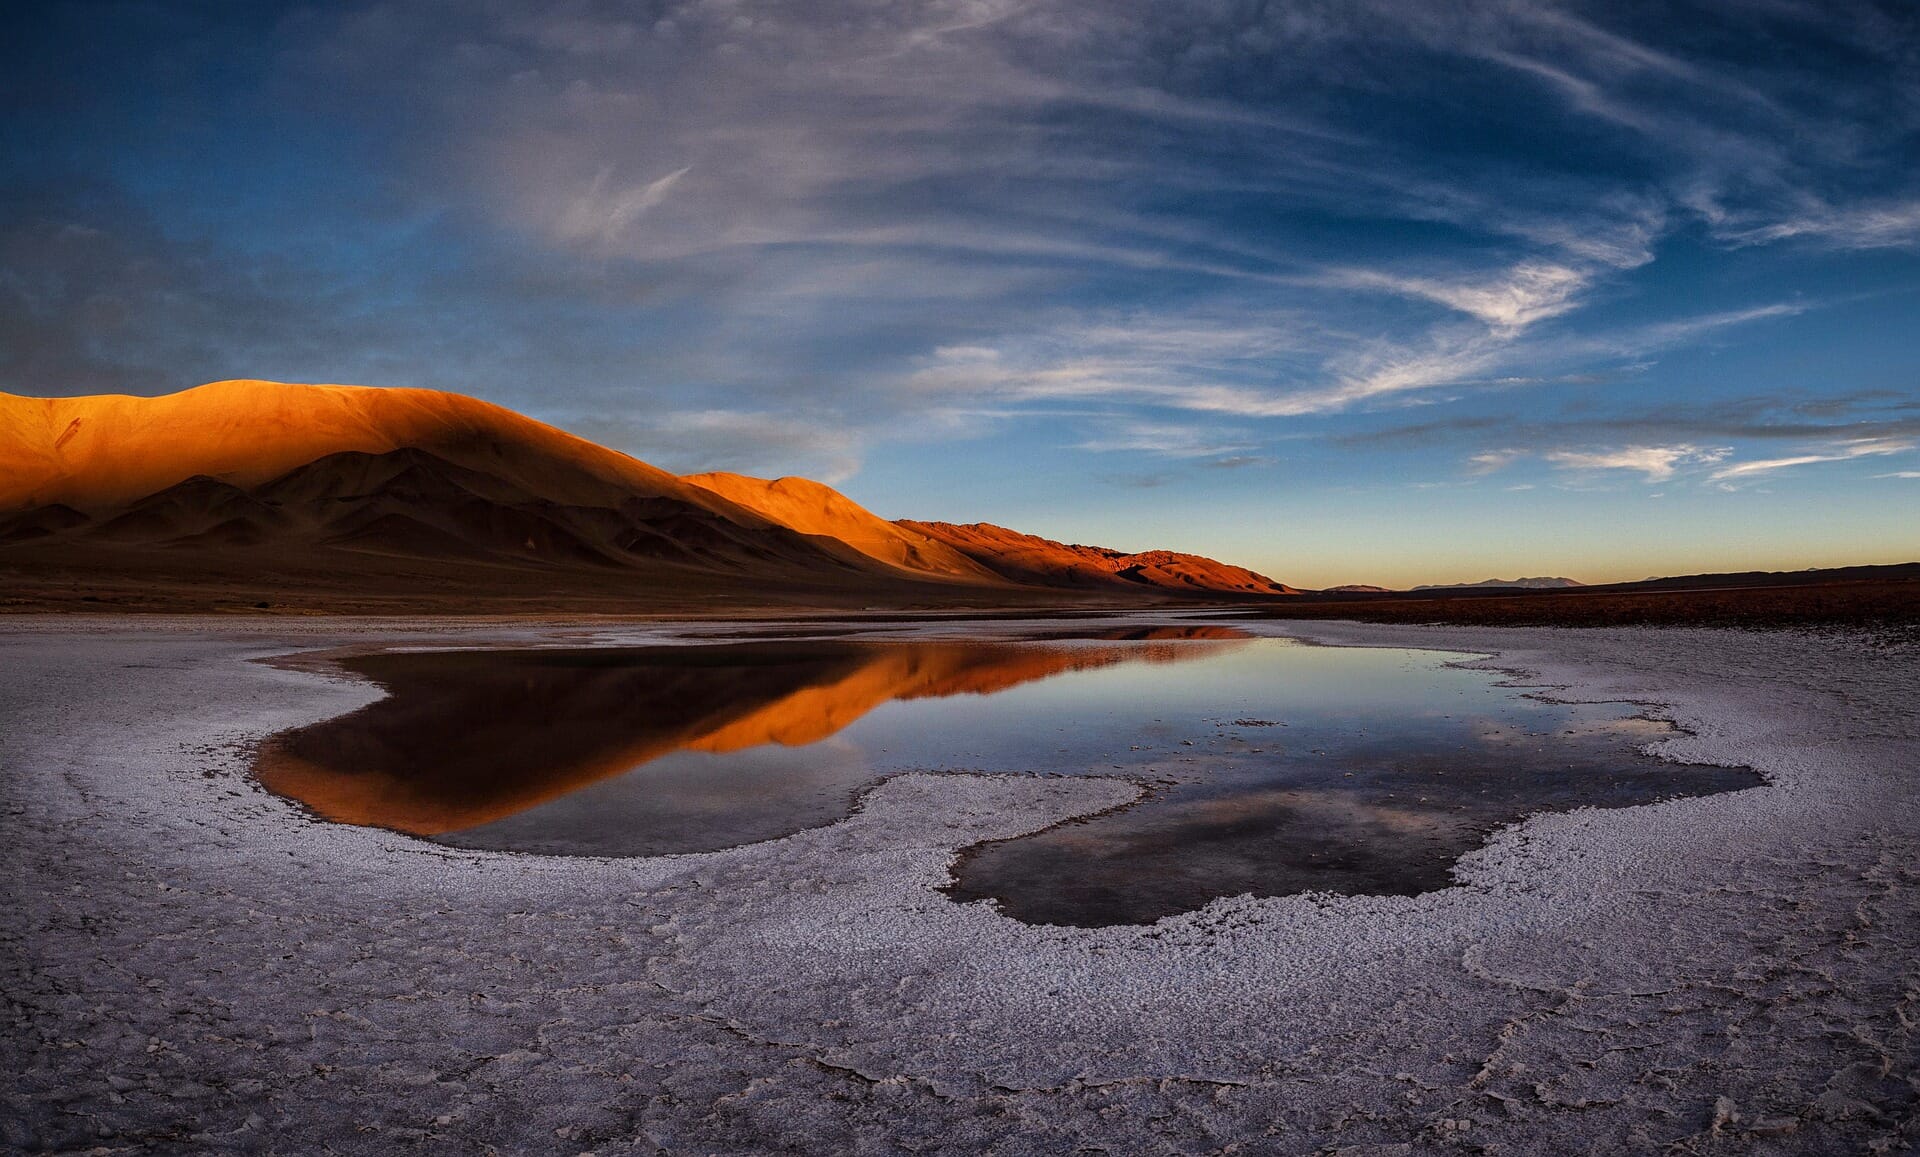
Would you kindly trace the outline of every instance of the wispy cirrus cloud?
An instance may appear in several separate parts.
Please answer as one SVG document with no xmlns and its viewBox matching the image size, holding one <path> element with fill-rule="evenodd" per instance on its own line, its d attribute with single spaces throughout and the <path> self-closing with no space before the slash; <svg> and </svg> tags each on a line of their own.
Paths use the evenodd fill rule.
<svg viewBox="0 0 1920 1157">
<path fill-rule="evenodd" d="M 452 28 L 393 5 L 336 29 L 328 63 L 380 88 L 413 74 L 378 62 L 443 55 L 459 65 L 427 128 L 465 135 L 474 164 L 451 174 L 507 226 L 594 242 L 636 260 L 703 264 L 713 276 L 738 277 L 752 251 L 814 247 L 957 255 L 976 263 L 1102 264 L 1123 277 L 1160 271 L 1210 281 L 1371 290 L 1433 302 L 1509 335 L 1576 311 L 1596 279 L 1649 261 L 1660 232 L 1701 205 L 1749 215 L 1753 228 L 1806 233 L 1805 197 L 1776 217 L 1783 131 L 1841 149 L 1840 113 L 1738 56 L 1705 56 L 1662 43 L 1661 29 L 1555 7 L 1475 3 L 1442 10 L 1382 0 L 1309 13 L 1204 14 L 1137 2 L 1080 10 L 1059 4 L 937 3 L 901 10 L 829 2 L 801 14 L 770 4 L 724 10 L 690 1 L 664 3 L 645 20 L 609 8 L 557 14 L 476 12 Z M 1514 158 L 1488 139 L 1450 133 L 1441 149 L 1420 109 L 1401 106 L 1398 132 L 1364 99 L 1300 101 L 1316 91 L 1363 91 L 1384 58 L 1427 69 L 1446 64 L 1536 95 L 1572 156 L 1597 148 L 1594 125 L 1626 127 L 1639 136 L 1631 161 L 1655 181 L 1627 184 L 1592 162 L 1515 175 Z M 1533 252 L 1429 274 L 1397 264 L 1341 264 L 1299 232 L 1238 230 L 1204 213 L 1168 214 L 1154 200 L 1236 188 L 1302 210 L 1452 223 L 1462 231 L 1525 243 Z M 1761 45 L 1793 33 L 1793 18 L 1749 19 L 1743 34 Z M 1878 43 L 1853 14 L 1840 24 L 1862 51 Z M 1831 191 L 1821 194 L 1837 214 L 1857 210 Z M 1413 348 L 1417 333 L 1371 334 Z M 831 298 L 833 283 L 813 277 L 810 291 Z M 1369 383 L 1352 380 L 1346 396 L 1369 397 Z"/>
<path fill-rule="evenodd" d="M 1804 454 L 1736 460 L 1734 447 L 1681 443 L 1658 445 L 1632 445 L 1601 449 L 1553 449 L 1537 453 L 1539 458 L 1562 470 L 1581 472 L 1617 471 L 1639 473 L 1649 483 L 1671 481 L 1683 471 L 1704 472 L 1705 481 L 1726 488 L 1802 466 L 1905 453 L 1920 446 L 1920 438 L 1895 436 L 1839 439 Z M 1473 477 L 1494 474 L 1535 455 L 1534 450 L 1506 448 L 1479 452 L 1467 458 L 1466 473 Z M 1897 477 L 1903 474 L 1890 474 L 1877 477 Z"/>
<path fill-rule="evenodd" d="M 1076 444 L 1073 448 L 1091 452 L 1145 454 L 1167 458 L 1190 459 L 1211 458 L 1243 465 L 1252 464 L 1254 460 L 1243 453 L 1256 447 L 1256 443 L 1226 431 L 1180 424 L 1127 421 L 1101 424 L 1097 436 Z"/>
<path fill-rule="evenodd" d="M 1550 261 L 1529 260 L 1490 275 L 1455 279 L 1400 275 L 1374 270 L 1352 269 L 1330 271 L 1322 277 L 1326 284 L 1340 287 L 1382 291 L 1427 300 L 1479 319 L 1497 334 L 1513 335 L 1536 323 L 1569 312 L 1577 306 L 1579 294 L 1593 282 L 1593 272 Z"/>
<path fill-rule="evenodd" d="M 0 226 L 0 389 L 170 388 L 236 373 L 455 386 L 564 420 L 572 414 L 618 425 L 620 444 L 680 464 L 818 471 L 839 477 L 881 458 L 872 447 L 973 439 L 1030 422 L 1047 445 L 1133 448 L 1126 430 L 1186 426 L 1256 459 L 1280 437 L 1341 437 L 1328 458 L 1403 446 L 1393 414 L 1417 406 L 1480 423 L 1436 455 L 1436 469 L 1519 466 L 1680 477 L 1716 464 L 1683 457 L 1604 466 L 1599 459 L 1738 443 L 1711 424 L 1668 428 L 1663 409 L 1695 389 L 1747 389 L 1661 374 L 1661 359 L 1700 347 L 1730 361 L 1795 317 L 1812 334 L 1849 280 L 1835 271 L 1913 250 L 1920 194 L 1901 143 L 1920 133 L 1915 74 L 1899 22 L 1874 5 L 1695 4 L 1668 14 L 1618 6 L 1358 0 L 1340 5 L 1171 5 L 1134 0 L 462 5 L 416 0 L 304 6 L 258 28 L 183 7 L 168 27 L 180 34 L 156 55 L 136 22 L 72 22 L 30 93 L 0 178 L 89 166 L 134 207 L 105 222 L 80 192 Z M 1805 277 L 1807 299 L 1754 301 L 1761 262 L 1833 261 Z M 217 89 L 151 58 L 219 59 L 234 65 Z M 209 147 L 184 173 L 168 125 L 203 125 Z M 1834 438 L 1810 418 L 1772 425 L 1753 439 Z"/>
<path fill-rule="evenodd" d="M 1902 248 L 1920 247 L 1920 199 L 1835 206 L 1816 201 L 1799 211 L 1766 223 L 1740 226 L 1722 222 L 1720 234 L 1735 244 L 1754 245 L 1797 239 L 1848 249 Z"/>
<path fill-rule="evenodd" d="M 1375 446 L 1429 446 L 1470 439 L 1486 450 L 1525 456 L 1543 450 L 1598 443 L 1667 444 L 1690 441 L 1726 441 L 1776 443 L 1786 440 L 1821 443 L 1863 439 L 1920 437 L 1920 404 L 1901 391 L 1869 390 L 1823 395 L 1803 391 L 1722 398 L 1706 403 L 1671 402 L 1641 407 L 1625 413 L 1581 411 L 1455 415 L 1366 429 L 1337 440 L 1340 444 L 1360 448 Z"/>
<path fill-rule="evenodd" d="M 1481 476 L 1497 473 L 1517 461 L 1528 456 L 1528 451 L 1517 449 L 1499 449 L 1480 452 L 1469 456 L 1467 472 L 1472 475 Z"/>
<path fill-rule="evenodd" d="M 690 171 L 691 166 L 684 166 L 655 179 L 636 185 L 622 185 L 614 182 L 612 167 L 602 167 L 573 202 L 563 207 L 554 223 L 555 234 L 568 241 L 589 240 L 604 246 L 616 246 L 642 214 L 663 202 L 677 183 Z"/>
<path fill-rule="evenodd" d="M 1638 355 L 1665 349 L 1692 341 L 1704 335 L 1761 321 L 1799 315 L 1813 307 L 1808 302 L 1776 302 L 1763 305 L 1746 307 L 1690 316 L 1651 324 L 1615 337 L 1618 351 L 1631 355 Z"/>
<path fill-rule="evenodd" d="M 723 469 L 741 473 L 804 473 L 830 484 L 842 482 L 860 470 L 864 434 L 846 425 L 778 413 L 725 410 L 677 410 L 633 417 L 583 416 L 563 422 L 569 429 L 681 474 Z"/>
<path fill-rule="evenodd" d="M 1442 330 L 1412 348 L 1389 343 L 1346 343 L 1333 333 L 1276 319 L 1270 326 L 1175 316 L 1131 325 L 1073 322 L 1025 336 L 1011 347 L 942 346 L 907 379 L 913 389 L 930 395 L 987 394 L 1017 401 L 1101 400 L 1249 419 L 1272 419 L 1327 414 L 1461 382 L 1494 364 L 1504 343 L 1479 331 Z M 1290 384 L 1271 384 L 1274 376 L 1284 376 Z"/>
<path fill-rule="evenodd" d="M 1714 471 L 1710 476 L 1713 481 L 1725 484 L 1752 479 L 1801 466 L 1896 454 L 1914 450 L 1920 441 L 1896 438 L 1872 438 L 1840 442 L 1823 451 L 1793 456 L 1737 462 Z"/>
<path fill-rule="evenodd" d="M 1624 471 L 1641 473 L 1647 483 L 1670 480 L 1681 467 L 1714 463 L 1723 460 L 1732 451 L 1727 448 L 1681 444 L 1666 446 L 1630 446 L 1612 450 L 1590 451 L 1555 450 L 1544 455 L 1546 460 L 1563 469 L 1579 471 Z"/>
</svg>

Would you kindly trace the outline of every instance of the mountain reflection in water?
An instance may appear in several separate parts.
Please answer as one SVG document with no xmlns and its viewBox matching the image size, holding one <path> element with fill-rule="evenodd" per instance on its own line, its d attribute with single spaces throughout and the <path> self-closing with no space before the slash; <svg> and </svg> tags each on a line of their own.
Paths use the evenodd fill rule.
<svg viewBox="0 0 1920 1157">
<path fill-rule="evenodd" d="M 1497 673 L 1450 666 L 1445 653 L 1378 648 L 1322 648 L 1205 625 L 1002 642 L 853 638 L 590 649 L 381 653 L 336 660 L 391 693 L 361 710 L 270 739 L 255 765 L 262 782 L 334 821 L 391 828 L 455 846 L 559 854 L 646 855 L 713 850 L 782 836 L 845 818 L 862 789 L 903 770 L 1124 775 L 1155 785 L 1138 805 L 965 851 L 947 891 L 957 900 L 989 899 L 1023 922 L 1086 925 L 1147 922 L 1224 896 L 1319 891 L 1405 895 L 1447 886 L 1454 863 L 1495 828 L 1536 812 L 1626 806 L 1757 785 L 1751 770 L 1665 763 L 1635 749 L 1672 731 L 1620 704 L 1555 704 L 1501 687 Z"/>
<path fill-rule="evenodd" d="M 796 749 L 819 745 L 888 701 L 993 694 L 1035 680 L 1127 662 L 1162 664 L 1198 659 L 1251 638 L 1228 626 L 1200 625 L 1119 630 L 1087 638 L 1010 643 L 959 641 L 808 641 L 625 648 L 396 652 L 349 657 L 337 663 L 387 689 L 389 696 L 355 712 L 277 736 L 265 745 L 255 767 L 261 782 L 331 820 L 433 837 L 491 825 L 646 765 L 648 798 L 628 809 L 618 847 L 581 844 L 579 834 L 510 845 L 525 850 L 651 854 L 710 850 L 782 835 L 839 819 L 876 772 L 842 752 L 824 751 L 802 760 L 757 748 Z M 674 758 L 688 755 L 733 756 L 727 761 Z"/>
</svg>

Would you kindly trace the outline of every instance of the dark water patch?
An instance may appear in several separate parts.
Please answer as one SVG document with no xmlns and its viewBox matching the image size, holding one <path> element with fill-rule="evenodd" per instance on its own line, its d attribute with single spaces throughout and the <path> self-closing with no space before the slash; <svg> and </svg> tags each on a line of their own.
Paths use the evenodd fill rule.
<svg viewBox="0 0 1920 1157">
<path fill-rule="evenodd" d="M 1671 731 L 1622 705 L 1563 705 L 1523 696 L 1488 672 L 1450 667 L 1439 653 L 1373 648 L 1321 648 L 1248 637 L 1227 627 L 1192 625 L 1001 641 L 844 638 L 613 648 L 380 653 L 339 660 L 390 693 L 359 711 L 274 737 L 256 763 L 261 781 L 332 820 L 394 829 L 464 847 L 559 854 L 645 855 L 713 850 L 785 835 L 845 818 L 862 790 L 900 770 L 1125 775 L 1158 784 L 1149 800 L 1120 811 L 968 850 L 955 868 L 955 899 L 991 899 L 1025 922 L 1085 925 L 1147 922 L 1228 895 L 1322 891 L 1405 895 L 1447 886 L 1452 865 L 1500 825 L 1540 811 L 1626 806 L 1756 785 L 1751 771 L 1664 763 L 1635 749 Z"/>
<path fill-rule="evenodd" d="M 1162 789 L 1138 805 L 1024 837 L 978 845 L 962 855 L 948 893 L 958 900 L 992 899 L 1009 915 L 1028 923 L 1091 926 L 1147 923 L 1232 895 L 1274 896 L 1305 892 L 1410 896 L 1447 887 L 1454 864 L 1497 828 L 1532 814 L 1588 807 L 1625 807 L 1756 786 L 1761 780 L 1748 769 L 1670 763 L 1636 752 L 1634 746 L 1672 734 L 1669 725 L 1631 716 L 1617 703 L 1407 720 L 1387 734 L 1334 736 L 1304 728 L 1284 747 L 1253 761 L 1234 751 L 1236 726 L 1217 734 L 1217 742 L 1187 770 L 1198 778 Z"/>
</svg>

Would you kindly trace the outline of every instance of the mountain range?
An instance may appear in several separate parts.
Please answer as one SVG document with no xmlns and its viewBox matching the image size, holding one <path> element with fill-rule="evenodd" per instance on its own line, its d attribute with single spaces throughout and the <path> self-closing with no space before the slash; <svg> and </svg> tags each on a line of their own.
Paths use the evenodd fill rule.
<svg viewBox="0 0 1920 1157">
<path fill-rule="evenodd" d="M 1471 583 L 1417 585 L 1409 589 L 1416 591 L 1464 590 L 1490 588 L 1533 589 L 1565 589 L 1581 587 L 1585 584 L 1571 578 L 1542 576 L 1507 580 L 1494 578 Z"/>
<path fill-rule="evenodd" d="M 1298 592 L 1264 575 L 1195 555 L 1066 544 L 988 524 L 887 521 L 818 481 L 711 473 L 679 476 L 490 403 L 449 392 L 228 380 L 160 397 L 30 398 L 0 393 L 0 576 L 12 586 L 104 590 L 103 601 L 138 603 L 141 584 L 185 583 L 232 596 L 335 592 L 367 602 L 506 598 L 518 606 L 556 600 L 674 603 L 760 598 L 801 603 L 957 601 L 980 603 L 1067 592 L 1099 599 L 1280 596 Z"/>
</svg>

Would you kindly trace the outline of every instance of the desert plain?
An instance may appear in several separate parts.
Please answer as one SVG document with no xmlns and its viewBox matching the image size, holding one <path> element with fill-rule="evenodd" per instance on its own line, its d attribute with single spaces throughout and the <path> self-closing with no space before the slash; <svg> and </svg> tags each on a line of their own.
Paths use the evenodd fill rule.
<svg viewBox="0 0 1920 1157">
<path fill-rule="evenodd" d="M 1760 787 L 1640 806 L 1538 815 L 1500 829 L 1456 864 L 1451 886 L 1417 895 L 1231 896 L 1145 926 L 1034 926 L 941 892 L 963 848 L 1129 804 L 1148 789 L 1120 778 L 900 773 L 866 791 L 848 817 L 777 839 L 701 854 L 616 859 L 469 851 L 319 819 L 249 777 L 251 754 L 264 736 L 362 707 L 381 693 L 362 681 L 273 659 L 345 646 L 419 648 L 657 643 L 713 634 L 714 623 L 17 615 L 0 622 L 4 823 L 5 1148 L 23 1152 L 1327 1152 L 1902 1152 L 1920 1130 L 1920 814 L 1913 795 L 1920 655 L 1910 632 L 1884 627 L 1772 630 L 1371 625 L 1157 609 L 1093 621 L 1114 627 L 1230 617 L 1237 628 L 1325 645 L 1436 648 L 1554 700 L 1631 702 L 1679 729 L 1653 746 L 1663 758 L 1754 768 Z M 853 617 L 723 625 L 722 633 L 852 631 L 943 638 L 995 637 L 1018 619 Z"/>
</svg>

